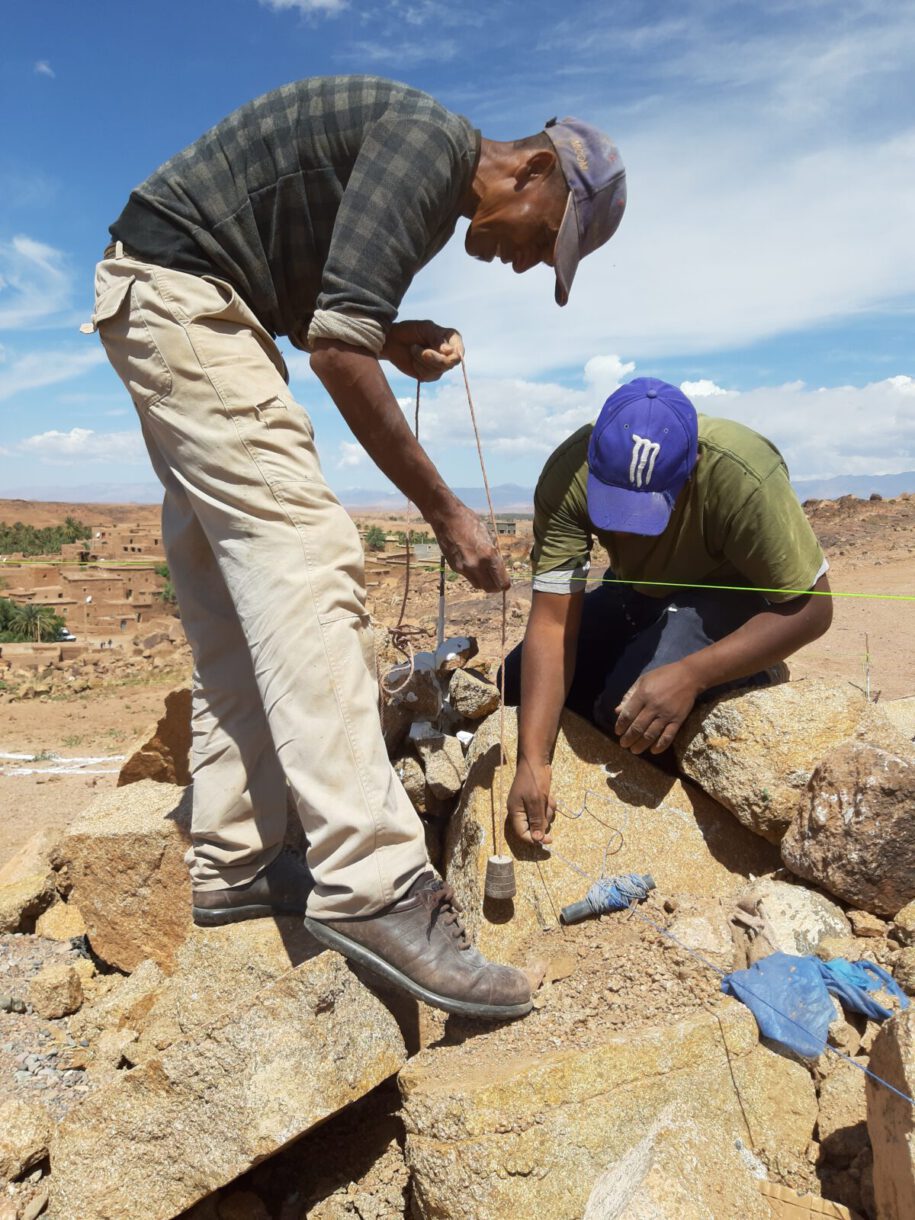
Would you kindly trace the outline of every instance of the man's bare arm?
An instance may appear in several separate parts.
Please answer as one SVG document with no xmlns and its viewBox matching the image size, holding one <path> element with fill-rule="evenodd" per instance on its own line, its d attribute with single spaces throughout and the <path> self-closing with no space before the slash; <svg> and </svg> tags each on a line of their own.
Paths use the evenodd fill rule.
<svg viewBox="0 0 915 1220">
<path fill-rule="evenodd" d="M 350 428 L 377 466 L 416 506 L 435 533 L 450 566 L 477 587 L 491 592 L 507 588 L 510 582 L 503 563 L 482 522 L 447 487 L 433 463 L 416 440 L 390 388 L 376 356 L 369 351 L 334 340 L 316 340 L 310 365 L 333 399 Z"/>
<path fill-rule="evenodd" d="M 549 797 L 551 778 L 550 763 L 562 709 L 574 675 L 576 652 L 584 593 L 555 594 L 534 591 L 522 656 L 519 742 L 516 775 L 508 797 L 508 813 L 514 833 L 527 842 L 550 842 L 554 807 Z"/>
</svg>

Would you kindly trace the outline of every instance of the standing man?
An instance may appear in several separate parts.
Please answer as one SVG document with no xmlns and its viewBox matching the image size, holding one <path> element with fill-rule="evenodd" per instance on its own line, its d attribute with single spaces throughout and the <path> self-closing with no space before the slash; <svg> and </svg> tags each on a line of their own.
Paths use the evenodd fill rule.
<svg viewBox="0 0 915 1220">
<path fill-rule="evenodd" d="M 564 704 L 616 737 L 631 752 L 660 754 L 670 746 L 697 699 L 739 687 L 771 684 L 781 660 L 827 631 L 832 615 L 826 560 L 791 485 L 781 454 L 767 439 L 735 421 L 699 415 L 680 389 L 657 379 L 639 378 L 615 391 L 595 422 L 565 440 L 547 461 L 535 493 L 532 606 L 524 641 L 506 660 L 506 702 L 520 704 L 518 763 L 507 806 L 513 830 L 527 842 L 549 842 L 553 816 L 550 761 Z M 613 580 L 584 592 L 595 540 L 607 551 Z M 723 590 L 715 586 L 740 586 L 751 591 Z"/>
<path fill-rule="evenodd" d="M 276 334 L 311 352 L 311 365 L 367 453 L 429 521 L 451 567 L 490 592 L 509 584 L 502 562 L 479 519 L 454 496 L 411 433 L 380 366 L 382 358 L 419 380 L 434 380 L 462 359 L 460 335 L 430 322 L 395 321 L 401 299 L 416 272 L 444 246 L 460 216 L 470 217 L 465 249 L 488 262 L 497 256 L 520 273 L 541 262 L 555 267 L 557 303 L 565 304 L 579 259 L 610 239 L 625 208 L 625 173 L 614 145 L 595 128 L 571 118 L 519 143 L 492 142 L 423 93 L 376 77 L 309 78 L 269 93 L 234 112 L 136 188 L 111 230 L 113 240 L 97 270 L 94 325 L 136 408 L 153 465 L 164 486 L 163 539 L 195 665 L 192 762 L 194 803 L 189 861 L 196 921 L 210 924 L 305 908 L 308 873 L 282 851 L 288 781 L 309 841 L 308 926 L 320 940 L 447 1011 L 490 1018 L 523 1015 L 530 1007 L 529 985 L 520 971 L 490 964 L 470 946 L 446 888 L 430 870 L 419 820 L 387 760 L 378 717 L 372 638 L 365 610 L 362 549 L 355 527 L 324 481 L 306 414 L 291 396 Z"/>
</svg>

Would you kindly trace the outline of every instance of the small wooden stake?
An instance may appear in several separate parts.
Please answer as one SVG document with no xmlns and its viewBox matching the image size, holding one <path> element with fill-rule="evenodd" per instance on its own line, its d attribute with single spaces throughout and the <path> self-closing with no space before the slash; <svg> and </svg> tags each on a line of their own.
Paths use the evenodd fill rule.
<svg viewBox="0 0 915 1220">
<path fill-rule="evenodd" d="M 509 856 L 490 856 L 487 860 L 484 887 L 484 896 L 491 899 L 505 900 L 514 897 L 516 893 L 514 862 L 513 858 Z"/>
</svg>

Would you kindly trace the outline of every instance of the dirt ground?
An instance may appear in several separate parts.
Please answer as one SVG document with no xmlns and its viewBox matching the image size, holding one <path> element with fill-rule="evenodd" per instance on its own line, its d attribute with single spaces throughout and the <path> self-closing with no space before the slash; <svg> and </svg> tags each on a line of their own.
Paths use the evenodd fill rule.
<svg viewBox="0 0 915 1220">
<path fill-rule="evenodd" d="M 915 495 L 888 501 L 863 501 L 852 498 L 808 503 L 807 512 L 831 564 L 830 579 L 835 594 L 833 627 L 826 635 L 794 656 L 790 662 L 793 681 L 815 676 L 857 685 L 879 700 L 915 696 Z M 160 716 L 164 697 L 175 684 L 174 674 L 164 680 L 151 672 L 149 682 L 59 699 L 33 700 L 3 705 L 0 716 L 0 866 L 35 830 L 63 828 L 99 791 L 114 785 L 122 754 Z M 480 642 L 480 662 L 495 672 L 500 656 L 501 598 L 478 593 L 464 579 L 452 577 L 446 582 L 447 634 L 474 634 Z M 28 520 L 37 525 L 60 521 L 65 512 L 93 522 L 132 520 L 159 511 L 152 506 L 26 505 L 22 502 L 0 501 L 0 520 Z M 514 582 L 508 597 L 507 642 L 509 649 L 522 639 L 531 595 L 526 565 L 530 525 L 521 522 L 522 536 L 502 541 Z M 366 563 L 370 607 L 378 623 L 392 625 L 398 621 L 405 570 L 389 557 L 379 555 Z M 434 646 L 438 600 L 438 565 L 414 565 L 405 621 L 420 628 L 416 647 Z M 387 529 L 401 528 L 407 521 L 384 519 Z"/>
</svg>

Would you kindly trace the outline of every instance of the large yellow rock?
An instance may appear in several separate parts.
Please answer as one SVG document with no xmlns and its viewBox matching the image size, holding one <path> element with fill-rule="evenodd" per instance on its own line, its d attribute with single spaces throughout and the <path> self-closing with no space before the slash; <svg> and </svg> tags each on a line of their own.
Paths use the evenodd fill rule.
<svg viewBox="0 0 915 1220">
<path fill-rule="evenodd" d="M 184 858 L 189 842 L 191 791 L 147 780 L 101 795 L 71 824 L 57 851 L 72 884 L 71 900 L 79 906 L 93 951 L 109 964 L 128 973 L 147 957 L 169 970 L 178 947 L 192 928 L 190 886 Z"/>
<path fill-rule="evenodd" d="M 12 1098 L 0 1104 L 0 1179 L 12 1180 L 20 1177 L 46 1157 L 48 1141 L 52 1130 L 51 1117 L 44 1105 L 34 1100 Z"/>
<path fill-rule="evenodd" d="M 839 743 L 852 738 L 904 752 L 912 747 L 893 723 L 852 686 L 834 686 L 812 680 L 732 693 L 712 703 L 697 706 L 679 733 L 673 746 L 681 769 L 715 800 L 732 812 L 745 827 L 773 842 L 779 842 L 798 810 L 801 795 L 820 760 Z"/>
<path fill-rule="evenodd" d="M 482 901 L 486 859 L 493 852 L 493 821 L 499 822 L 499 847 L 504 841 L 497 804 L 498 713 L 483 723 L 467 756 L 470 769 L 459 807 L 449 827 L 445 857 L 446 876 L 464 906 L 468 925 L 484 953 L 504 962 L 518 961 L 540 929 L 556 925 L 556 911 L 582 897 L 599 872 L 652 874 L 660 893 L 725 898 L 744 888 L 747 878 L 778 866 L 778 852 L 746 830 L 704 794 L 628 752 L 573 713 L 564 712 L 554 754 L 551 789 L 562 810 L 580 817 L 559 816 L 554 826 L 555 854 L 514 841 L 508 843 L 514 857 L 518 893 L 512 903 Z M 506 754 L 511 761 L 516 756 L 517 720 L 515 708 L 505 710 Z M 505 766 L 502 795 L 507 798 L 514 766 Z"/>
<path fill-rule="evenodd" d="M 192 929 L 190 880 L 184 858 L 189 845 L 193 786 L 182 789 L 145 779 L 111 791 L 96 799 L 71 825 L 56 849 L 56 865 L 72 887 L 68 901 L 78 904 L 93 951 L 108 964 L 128 973 L 148 958 L 170 972 L 177 951 Z M 301 824 L 295 812 L 288 812 L 286 844 L 299 850 L 304 842 Z"/>
<path fill-rule="evenodd" d="M 341 958 L 329 952 L 306 958 L 299 920 L 260 920 L 219 930 L 204 939 L 211 953 L 209 973 L 220 976 L 203 997 L 185 996 L 187 1024 L 163 1039 L 163 1047 L 103 1084 L 63 1120 L 52 1143 L 52 1214 L 64 1218 L 168 1220 L 366 1093 L 401 1067 L 407 1055 L 396 1021 L 383 1004 L 360 984 Z M 182 978 L 186 993 L 208 982 L 200 971 Z M 246 952 L 227 952 L 234 936 L 243 940 Z"/>
<path fill-rule="evenodd" d="M 527 1214 L 543 1220 L 579 1220 L 599 1184 L 619 1209 L 593 1215 L 769 1218 L 768 1206 L 758 1193 L 756 1178 L 766 1159 L 781 1157 L 781 1165 L 800 1164 L 816 1120 L 816 1093 L 807 1069 L 761 1047 L 752 1016 L 738 1004 L 724 1004 L 715 1012 L 703 1012 L 678 1023 L 645 1027 L 601 1038 L 596 1030 L 583 1049 L 531 1048 L 511 1055 L 485 1034 L 463 1045 L 423 1051 L 400 1072 L 407 1154 L 420 1214 L 426 1220 L 505 1220 Z M 674 1211 L 622 1210 L 637 1203 L 652 1161 L 658 1157 L 670 1173 L 679 1161 L 679 1187 L 666 1200 Z M 667 1189 L 656 1180 L 655 1203 Z"/>
<path fill-rule="evenodd" d="M 73 966 L 65 962 L 52 962 L 42 968 L 29 984 L 29 1002 L 36 1013 L 48 1020 L 53 1020 L 77 1012 L 83 1001 L 83 992 L 80 976 Z"/>
<path fill-rule="evenodd" d="M 75 902 L 56 902 L 38 918 L 35 924 L 35 934 L 44 938 L 59 941 L 67 941 L 85 934 L 87 927 Z"/>
<path fill-rule="evenodd" d="M 868 1132 L 874 1155 L 874 1186 L 879 1220 L 910 1220 L 915 1214 L 915 1125 L 911 1100 L 905 1100 L 869 1076 L 866 1083 Z M 869 1066 L 874 1073 L 910 1099 L 915 1095 L 915 1006 L 897 1015 L 880 1029 L 872 1048 Z"/>
<path fill-rule="evenodd" d="M 162 783 L 185 785 L 190 784 L 191 714 L 191 691 L 187 687 L 171 691 L 165 698 L 165 710 L 155 727 L 146 731 L 130 752 L 118 776 L 117 785 L 121 786 L 143 780 L 152 780 Z"/>
<path fill-rule="evenodd" d="M 58 833 L 45 829 L 35 833 L 8 859 L 0 865 L 0 886 L 4 886 L 41 873 L 45 875 L 51 872 L 50 856 L 59 836 Z"/>
<path fill-rule="evenodd" d="M 0 886 L 0 933 L 31 931 L 37 918 L 54 899 L 53 879 L 45 872 L 37 872 Z"/>
</svg>

